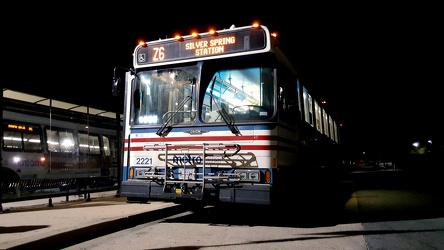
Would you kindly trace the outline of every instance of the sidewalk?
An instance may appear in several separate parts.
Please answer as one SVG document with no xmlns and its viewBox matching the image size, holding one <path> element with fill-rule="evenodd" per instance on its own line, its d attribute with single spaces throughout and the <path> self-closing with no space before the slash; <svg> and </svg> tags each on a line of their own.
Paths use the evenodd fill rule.
<svg viewBox="0 0 444 250">
<path fill-rule="evenodd" d="M 134 216 L 140 215 L 145 216 L 145 213 L 163 208 L 175 206 L 175 204 L 169 203 L 156 202 L 148 204 L 132 204 L 126 203 L 126 197 L 120 197 L 116 196 L 116 191 L 110 191 L 102 193 L 95 193 L 90 195 L 90 199 L 88 202 L 84 197 L 70 196 L 67 202 L 65 196 L 53 198 L 53 206 L 48 206 L 48 199 L 44 199 L 25 201 L 6 203 L 3 204 L 3 213 L 0 213 L 0 249 L 14 249 L 45 248 L 51 243 L 57 245 L 64 241 L 68 241 L 74 237 L 81 237 L 87 234 L 105 228 L 110 227 L 110 223 L 121 220 L 123 224 Z"/>
<path fill-rule="evenodd" d="M 65 205 L 68 203 L 78 201 L 76 202 L 82 201 L 86 201 L 87 197 L 83 196 L 75 195 L 69 195 L 68 198 L 65 194 L 60 196 L 54 197 L 50 200 L 49 198 L 36 199 L 21 201 L 2 203 L 3 212 L 7 212 L 19 210 L 24 210 L 32 208 L 47 207 L 52 203 L 52 205 Z M 112 190 L 114 191 L 96 192 L 90 193 L 90 199 L 102 198 L 107 197 L 112 197 L 117 195 L 117 190 Z M 0 213 L 1 215 L 1 210 Z"/>
</svg>

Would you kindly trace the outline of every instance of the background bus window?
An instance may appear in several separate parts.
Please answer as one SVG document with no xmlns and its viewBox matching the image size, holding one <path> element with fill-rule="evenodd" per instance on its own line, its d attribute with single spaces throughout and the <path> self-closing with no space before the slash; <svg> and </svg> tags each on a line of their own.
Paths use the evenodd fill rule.
<svg viewBox="0 0 444 250">
<path fill-rule="evenodd" d="M 111 156 L 111 151 L 110 142 L 107 136 L 102 136 L 103 144 L 103 148 L 105 156 Z"/>
<path fill-rule="evenodd" d="M 21 133 L 17 132 L 8 131 L 4 131 L 3 134 L 3 147 L 9 149 L 18 149 L 22 150 L 23 148 L 22 140 L 21 137 Z"/>
<path fill-rule="evenodd" d="M 40 135 L 38 134 L 30 134 L 24 133 L 23 136 L 24 151 L 39 151 L 42 149 Z"/>
<path fill-rule="evenodd" d="M 75 150 L 74 137 L 73 133 L 71 131 L 61 130 L 54 130 L 46 129 L 47 138 L 48 150 L 52 152 L 72 152 Z"/>
<path fill-rule="evenodd" d="M 10 124 L 6 125 L 5 123 L 3 134 L 3 148 L 6 149 L 35 152 L 42 150 L 41 137 L 41 129 L 37 126 Z M 11 128 L 8 127 L 11 125 Z"/>
<path fill-rule="evenodd" d="M 79 147 L 80 153 L 99 155 L 100 153 L 99 136 L 97 135 L 93 135 L 85 133 L 79 133 Z"/>
</svg>

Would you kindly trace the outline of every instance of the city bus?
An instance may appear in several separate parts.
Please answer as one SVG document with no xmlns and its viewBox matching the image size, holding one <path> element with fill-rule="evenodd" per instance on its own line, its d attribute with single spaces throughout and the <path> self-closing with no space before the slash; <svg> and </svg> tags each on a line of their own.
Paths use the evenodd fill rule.
<svg viewBox="0 0 444 250">
<path fill-rule="evenodd" d="M 32 195 L 36 196 L 60 192 L 104 186 L 112 187 L 118 183 L 118 140 L 121 132 L 120 118 L 116 117 L 116 113 L 108 111 L 80 105 L 10 89 L 2 89 L 1 127 L 0 134 L 1 138 L 0 155 L 2 162 L 0 187 L 4 194 L 14 192 L 8 198 L 18 198 Z"/>
<path fill-rule="evenodd" d="M 121 193 L 130 202 L 144 203 L 151 199 L 179 202 L 186 201 L 204 201 L 217 204 L 258 204 L 269 205 L 287 199 L 291 191 L 300 187 L 299 182 L 304 180 L 308 174 L 319 173 L 319 170 L 334 169 L 341 165 L 337 153 L 340 137 L 338 123 L 312 94 L 310 89 L 301 82 L 298 72 L 281 49 L 275 33 L 271 33 L 267 27 L 259 24 L 191 34 L 141 43 L 135 47 L 132 68 L 115 67 L 112 90 L 114 95 L 124 95 L 123 128 L 123 145 Z"/>
</svg>

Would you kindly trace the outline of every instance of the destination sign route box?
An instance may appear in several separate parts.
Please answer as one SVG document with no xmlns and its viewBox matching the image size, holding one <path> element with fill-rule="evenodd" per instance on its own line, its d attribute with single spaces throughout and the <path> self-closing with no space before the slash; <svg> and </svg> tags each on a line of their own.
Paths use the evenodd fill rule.
<svg viewBox="0 0 444 250">
<path fill-rule="evenodd" d="M 134 61 L 136 68 L 146 66 L 153 64 L 162 63 L 174 60 L 188 60 L 197 59 L 219 55 L 248 52 L 265 49 L 267 45 L 266 33 L 264 29 L 256 28 L 251 27 L 247 29 L 239 29 L 223 31 L 216 36 L 206 33 L 197 39 L 190 36 L 186 37 L 181 41 L 174 39 L 175 38 L 149 42 L 142 46 L 137 46 Z"/>
</svg>

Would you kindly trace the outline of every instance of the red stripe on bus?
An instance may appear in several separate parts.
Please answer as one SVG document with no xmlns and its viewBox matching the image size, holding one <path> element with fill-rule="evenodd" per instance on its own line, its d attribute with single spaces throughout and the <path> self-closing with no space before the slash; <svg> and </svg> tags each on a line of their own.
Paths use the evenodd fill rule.
<svg viewBox="0 0 444 250">
<path fill-rule="evenodd" d="M 131 138 L 131 142 L 135 143 L 136 142 L 154 143 L 157 142 L 171 142 L 175 141 L 188 142 L 213 141 L 222 141 L 227 142 L 236 141 L 240 141 L 263 140 L 271 140 L 275 138 L 275 136 L 264 135 L 261 135 L 257 136 L 198 136 L 176 137 L 172 137 L 162 138 L 158 137 L 154 138 Z M 126 144 L 128 141 L 128 139 L 125 139 Z"/>
<path fill-rule="evenodd" d="M 241 150 L 245 151 L 246 150 L 277 150 L 279 146 L 275 145 L 241 145 Z M 143 148 L 144 147 L 132 147 L 131 146 L 130 151 L 144 151 Z M 126 147 L 125 146 L 124 151 L 128 151 L 128 147 Z M 179 149 L 180 148 L 176 149 L 179 150 Z M 172 149 L 173 151 L 175 150 L 173 149 Z M 156 151 L 155 149 L 154 151 Z"/>
</svg>

